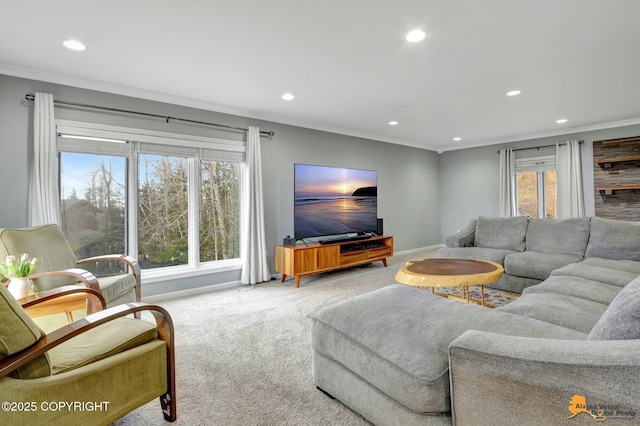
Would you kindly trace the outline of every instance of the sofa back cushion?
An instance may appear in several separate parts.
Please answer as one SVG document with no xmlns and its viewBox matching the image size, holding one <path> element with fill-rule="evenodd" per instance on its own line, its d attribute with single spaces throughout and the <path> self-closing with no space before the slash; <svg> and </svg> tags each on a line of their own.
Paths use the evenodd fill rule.
<svg viewBox="0 0 640 426">
<path fill-rule="evenodd" d="M 597 257 L 611 259 L 640 261 L 640 222 L 623 221 L 593 217 L 591 221 L 590 235 L 589 240 L 585 254 L 585 257 Z"/>
<path fill-rule="evenodd" d="M 573 218 L 561 220 L 555 219 L 530 219 L 527 229 L 526 236 L 526 250 L 538 252 L 570 255 L 583 257 L 588 244 L 590 229 L 590 217 L 584 217 L 582 218 Z"/>
<path fill-rule="evenodd" d="M 526 216 L 505 218 L 499 217 L 488 217 L 480 216 L 477 221 L 474 242 L 474 246 L 479 247 L 512 250 L 523 252 L 525 248 L 525 242 L 528 219 Z"/>
<path fill-rule="evenodd" d="M 588 340 L 609 340 L 640 339 L 640 276 L 625 286 L 613 300 L 607 309 L 589 333 Z"/>
</svg>

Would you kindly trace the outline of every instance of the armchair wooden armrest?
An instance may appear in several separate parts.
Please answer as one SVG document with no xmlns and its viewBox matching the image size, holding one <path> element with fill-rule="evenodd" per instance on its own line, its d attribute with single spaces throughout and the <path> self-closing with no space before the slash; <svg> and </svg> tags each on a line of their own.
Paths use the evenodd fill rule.
<svg viewBox="0 0 640 426">
<path fill-rule="evenodd" d="M 98 279 L 90 272 L 83 269 L 77 268 L 70 268 L 70 269 L 45 272 L 32 274 L 29 278 L 36 279 L 34 278 L 62 275 L 66 275 L 76 277 L 79 281 L 83 282 L 86 286 L 95 290 L 99 292 L 100 290 Z"/>
<path fill-rule="evenodd" d="M 176 419 L 175 383 L 175 339 L 172 320 L 168 312 L 160 306 L 135 302 L 121 305 L 97 312 L 58 329 L 48 334 L 29 347 L 15 354 L 6 357 L 0 361 L 0 378 L 5 376 L 57 346 L 84 332 L 115 319 L 145 311 L 149 311 L 155 319 L 158 332 L 158 338 L 167 344 L 167 391 L 160 399 L 165 420 L 172 421 Z"/>
<path fill-rule="evenodd" d="M 98 312 L 106 308 L 106 302 L 102 294 L 98 291 L 91 288 L 80 286 L 71 285 L 56 288 L 28 295 L 18 301 L 31 317 L 36 317 L 54 314 L 61 312 L 65 312 L 70 323 L 71 322 L 70 313 L 75 310 L 86 308 L 88 313 Z"/>
<path fill-rule="evenodd" d="M 78 264 L 89 263 L 93 263 L 103 261 L 108 261 L 113 260 L 122 262 L 126 264 L 129 268 L 134 276 L 136 280 L 136 301 L 140 302 L 141 298 L 141 270 L 137 260 L 129 255 L 117 254 L 112 255 L 107 255 L 95 256 L 88 258 L 78 260 Z"/>
</svg>

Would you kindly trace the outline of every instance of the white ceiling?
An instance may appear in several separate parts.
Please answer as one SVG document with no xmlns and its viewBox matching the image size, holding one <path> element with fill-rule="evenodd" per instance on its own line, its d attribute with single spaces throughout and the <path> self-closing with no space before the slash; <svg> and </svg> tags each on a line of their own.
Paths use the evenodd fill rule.
<svg viewBox="0 0 640 426">
<path fill-rule="evenodd" d="M 0 73 L 113 92 L 441 151 L 630 124 L 640 123 L 640 0 L 340 0 L 99 0 L 2 0 L 3 18 L 0 27 Z M 422 28 L 428 35 L 421 43 L 409 44 L 403 37 L 413 28 Z M 62 47 L 62 40 L 75 38 L 88 45 L 85 52 L 74 52 Z M 297 96 L 289 102 L 280 99 L 285 91 Z M 520 96 L 506 97 L 506 91 L 521 89 Z M 390 120 L 400 121 L 396 127 L 387 125 Z M 558 118 L 566 118 L 568 123 L 556 124 Z"/>
</svg>

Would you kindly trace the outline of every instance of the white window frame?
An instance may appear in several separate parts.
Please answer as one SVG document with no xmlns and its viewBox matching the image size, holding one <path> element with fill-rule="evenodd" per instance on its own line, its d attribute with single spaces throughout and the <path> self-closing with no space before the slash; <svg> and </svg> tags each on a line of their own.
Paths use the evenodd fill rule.
<svg viewBox="0 0 640 426">
<path fill-rule="evenodd" d="M 556 170 L 556 155 L 546 155 L 542 156 L 516 159 L 515 164 L 515 174 L 536 172 L 537 186 L 537 196 L 538 218 L 546 218 L 546 207 L 544 175 L 544 171 Z M 516 209 L 518 205 L 518 189 L 516 185 Z M 518 182 L 516 178 L 514 182 Z"/>
<path fill-rule="evenodd" d="M 244 170 L 245 152 L 245 142 L 124 127 L 56 119 L 56 134 L 79 138 L 77 139 L 58 137 L 58 152 L 65 152 L 120 156 L 128 159 L 127 176 L 127 200 L 128 218 L 126 234 L 128 254 L 137 259 L 138 255 L 137 207 L 138 181 L 138 157 L 140 153 L 181 156 L 187 158 L 189 183 L 188 194 L 189 205 L 188 218 L 188 264 L 175 266 L 142 270 L 142 284 L 241 269 L 241 258 L 203 262 L 199 262 L 199 216 L 197 191 L 199 175 L 198 160 L 228 161 L 240 163 L 240 170 Z M 107 143 L 106 139 L 123 143 Z M 96 138 L 91 141 L 85 137 Z"/>
</svg>

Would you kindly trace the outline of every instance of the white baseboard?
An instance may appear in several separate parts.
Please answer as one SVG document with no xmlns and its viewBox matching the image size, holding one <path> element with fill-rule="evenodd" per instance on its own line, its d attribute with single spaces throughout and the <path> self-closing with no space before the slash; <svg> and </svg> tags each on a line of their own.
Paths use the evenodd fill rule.
<svg viewBox="0 0 640 426">
<path fill-rule="evenodd" d="M 423 251 L 428 250 L 435 250 L 441 248 L 445 246 L 444 244 L 439 244 L 435 245 L 424 247 L 394 252 L 394 255 L 400 255 L 411 254 L 411 253 Z"/>
<path fill-rule="evenodd" d="M 157 303 L 182 297 L 217 291 L 242 286 L 242 284 L 238 281 L 231 281 L 233 282 L 222 283 L 188 289 L 142 297 L 142 301 L 146 303 Z"/>
</svg>

